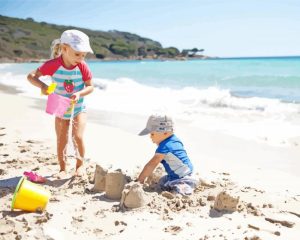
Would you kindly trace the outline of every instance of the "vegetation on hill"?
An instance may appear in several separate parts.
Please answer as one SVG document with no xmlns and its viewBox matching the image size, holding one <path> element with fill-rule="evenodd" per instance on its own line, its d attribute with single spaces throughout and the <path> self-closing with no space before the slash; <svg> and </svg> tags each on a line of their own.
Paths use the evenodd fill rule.
<svg viewBox="0 0 300 240">
<path fill-rule="evenodd" d="M 16 60 L 45 59 L 49 58 L 50 52 L 50 45 L 53 39 L 59 38 L 62 32 L 68 29 L 77 29 L 83 31 L 90 37 L 91 45 L 94 51 L 94 55 L 88 55 L 89 58 L 108 59 L 139 59 L 148 58 L 152 59 L 157 58 L 164 58 L 191 57 L 195 56 L 197 52 L 202 52 L 203 49 L 199 50 L 196 48 L 190 50 L 186 49 L 181 52 L 176 48 L 174 47 L 163 48 L 159 42 L 130 33 L 117 31 L 98 31 L 70 26 L 64 26 L 46 23 L 47 22 L 35 22 L 32 18 L 22 19 L 0 16 L 0 58 L 5 59 L 12 59 Z"/>
</svg>

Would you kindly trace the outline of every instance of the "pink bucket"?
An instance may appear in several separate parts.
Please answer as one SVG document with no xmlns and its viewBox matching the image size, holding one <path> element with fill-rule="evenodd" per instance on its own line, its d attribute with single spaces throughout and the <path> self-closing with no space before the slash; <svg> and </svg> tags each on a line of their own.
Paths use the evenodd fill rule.
<svg viewBox="0 0 300 240">
<path fill-rule="evenodd" d="M 68 108 L 69 108 L 71 103 L 71 99 L 62 96 L 54 93 L 48 95 L 47 105 L 46 108 L 46 112 L 52 115 L 54 115 L 58 117 L 62 117 L 66 112 Z"/>
</svg>

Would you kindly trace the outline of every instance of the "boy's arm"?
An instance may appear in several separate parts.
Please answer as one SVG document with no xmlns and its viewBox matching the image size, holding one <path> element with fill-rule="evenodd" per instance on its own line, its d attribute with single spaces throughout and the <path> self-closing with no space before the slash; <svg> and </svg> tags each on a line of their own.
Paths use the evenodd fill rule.
<svg viewBox="0 0 300 240">
<path fill-rule="evenodd" d="M 145 179 L 150 176 L 159 163 L 163 160 L 165 155 L 163 154 L 156 153 L 152 158 L 144 167 L 138 178 L 138 180 L 140 183 L 144 183 Z"/>
<path fill-rule="evenodd" d="M 36 70 L 35 70 L 28 74 L 27 78 L 31 84 L 35 86 L 40 88 L 43 94 L 48 95 L 47 91 L 48 87 L 45 83 L 40 80 L 39 77 L 43 76 L 42 75 L 42 74 L 38 69 Z"/>
</svg>

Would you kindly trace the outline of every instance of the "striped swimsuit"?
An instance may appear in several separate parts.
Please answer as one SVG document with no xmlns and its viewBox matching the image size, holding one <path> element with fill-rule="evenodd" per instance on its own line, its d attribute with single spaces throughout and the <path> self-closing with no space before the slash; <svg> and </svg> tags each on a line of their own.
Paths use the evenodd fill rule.
<svg viewBox="0 0 300 240">
<path fill-rule="evenodd" d="M 57 85 L 54 93 L 65 97 L 70 98 L 72 94 L 81 90 L 85 87 L 85 81 L 93 79 L 91 73 L 88 67 L 85 62 L 81 62 L 81 63 L 71 68 L 66 68 L 63 64 L 62 57 L 58 57 L 58 58 L 50 60 L 46 62 L 40 67 L 39 66 L 39 71 L 44 75 L 48 75 L 52 77 L 52 81 L 56 83 Z M 73 117 L 77 116 L 80 112 L 86 112 L 86 108 L 83 97 L 80 97 L 74 107 L 74 111 L 72 116 L 72 111 L 68 109 L 62 118 L 65 119 L 70 119 L 73 115 Z"/>
</svg>

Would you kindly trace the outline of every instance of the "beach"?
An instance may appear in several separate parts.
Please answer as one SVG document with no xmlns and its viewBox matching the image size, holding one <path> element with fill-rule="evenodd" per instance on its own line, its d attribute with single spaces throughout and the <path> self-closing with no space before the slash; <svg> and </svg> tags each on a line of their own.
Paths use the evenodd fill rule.
<svg viewBox="0 0 300 240">
<path fill-rule="evenodd" d="M 199 185 L 192 196 L 184 197 L 180 195 L 167 195 L 144 186 L 148 204 L 140 208 L 120 208 L 120 200 L 109 199 L 104 192 L 93 192 L 96 164 L 111 171 L 119 169 L 127 176 L 128 181 L 134 180 L 142 168 L 154 153 L 156 147 L 147 136 L 141 137 L 136 134 L 146 125 L 147 117 L 117 112 L 90 110 L 85 136 L 86 144 L 86 160 L 85 164 L 86 174 L 80 178 L 71 177 L 75 166 L 75 159 L 71 156 L 68 161 L 69 178 L 60 180 L 51 177 L 59 168 L 55 152 L 56 137 L 54 130 L 54 117 L 45 113 L 45 99 L 33 98 L 22 96 L 12 87 L 1 86 L 0 98 L 3 103 L 0 121 L 0 170 L 1 209 L 0 239 L 204 239 L 284 239 L 297 240 L 300 234 L 300 177 L 298 172 L 300 152 L 300 137 L 294 137 L 285 142 L 273 144 L 272 139 L 263 139 L 257 141 L 232 135 L 225 132 L 206 129 L 195 129 L 192 123 L 185 119 L 174 119 L 176 124 L 176 135 L 182 139 L 195 168 L 196 176 L 199 180 Z M 49 203 L 43 213 L 30 213 L 18 210 L 11 211 L 11 202 L 16 185 L 24 171 L 35 171 L 48 179 L 42 186 L 51 192 Z M 216 210 L 217 194 L 225 192 L 239 201 L 234 211 Z"/>
<path fill-rule="evenodd" d="M 132 1 L 85 1 L 84 5 L 69 1 L 2 0 L 0 10 L 0 98 L 1 102 L 0 125 L 0 240 L 203 240 L 300 240 L 300 52 L 299 43 L 300 1 L 179 1 Z"/>
</svg>

